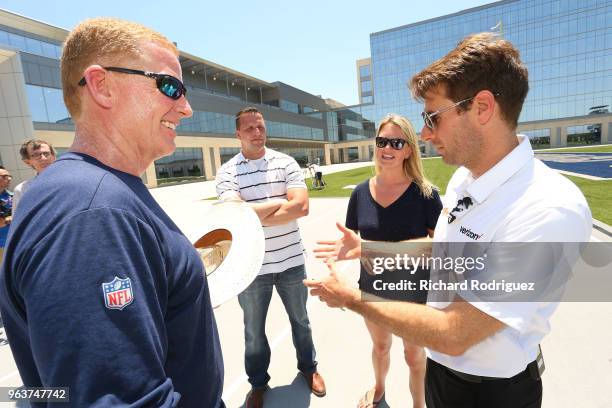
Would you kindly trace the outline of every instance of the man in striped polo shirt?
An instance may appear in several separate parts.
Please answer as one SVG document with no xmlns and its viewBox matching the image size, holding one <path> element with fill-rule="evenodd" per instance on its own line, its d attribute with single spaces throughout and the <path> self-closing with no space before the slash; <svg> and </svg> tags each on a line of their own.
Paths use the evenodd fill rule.
<svg viewBox="0 0 612 408">
<path fill-rule="evenodd" d="M 291 156 L 266 148 L 266 126 L 262 114 L 255 107 L 246 107 L 236 114 L 236 135 L 241 144 L 241 151 L 220 168 L 216 177 L 218 199 L 238 199 L 249 203 L 258 215 L 263 226 L 266 240 L 264 261 L 258 276 L 250 286 L 237 297 L 244 313 L 245 335 L 245 369 L 252 387 L 246 402 L 247 408 L 263 407 L 263 398 L 270 377 L 267 372 L 271 353 L 265 331 L 266 317 L 274 285 L 282 300 L 289 317 L 298 361 L 298 369 L 304 376 L 313 394 L 322 398 L 326 392 L 324 381 L 318 372 L 308 315 L 306 307 L 307 291 L 302 282 L 306 275 L 304 264 L 304 251 L 296 219 L 308 214 L 308 193 L 300 167 Z"/>
</svg>

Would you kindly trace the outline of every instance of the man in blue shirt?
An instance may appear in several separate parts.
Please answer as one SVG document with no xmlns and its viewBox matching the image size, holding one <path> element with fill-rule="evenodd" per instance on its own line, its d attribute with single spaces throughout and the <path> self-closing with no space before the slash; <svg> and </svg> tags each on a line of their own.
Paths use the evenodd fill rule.
<svg viewBox="0 0 612 408">
<path fill-rule="evenodd" d="M 8 171 L 2 166 L 0 166 L 0 263 L 2 260 L 7 236 L 12 216 L 12 209 L 13 193 L 8 190 L 12 177 Z M 0 315 L 0 345 L 5 345 L 7 342 L 4 332 L 3 322 Z"/>
<path fill-rule="evenodd" d="M 100 18 L 84 21 L 71 32 L 64 44 L 61 65 L 64 99 L 75 124 L 75 140 L 69 151 L 35 179 L 24 195 L 9 234 L 0 281 L 0 303 L 9 342 L 25 387 L 68 387 L 71 407 L 225 407 L 222 401 L 223 361 L 204 268 L 196 250 L 150 195 L 140 176 L 153 161 L 175 151 L 176 128 L 182 119 L 193 115 L 183 87 L 177 47 L 162 35 L 140 25 L 116 19 Z M 46 406 L 66 406 L 49 402 Z"/>
<path fill-rule="evenodd" d="M 13 193 L 7 189 L 10 185 L 12 178 L 11 173 L 2 166 L 0 166 L 0 261 L 2 260 L 7 236 L 12 216 Z"/>
</svg>

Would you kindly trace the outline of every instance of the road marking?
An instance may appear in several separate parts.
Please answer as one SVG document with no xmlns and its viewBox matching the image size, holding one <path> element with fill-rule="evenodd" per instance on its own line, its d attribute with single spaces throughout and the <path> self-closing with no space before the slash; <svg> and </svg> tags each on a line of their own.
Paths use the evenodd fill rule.
<svg viewBox="0 0 612 408">
<path fill-rule="evenodd" d="M 594 176 L 587 175 L 582 173 L 578 173 L 564 170 L 554 169 L 552 169 L 562 174 L 583 178 L 586 179 L 599 181 L 604 180 L 610 180 L 610 178 L 605 178 Z"/>
</svg>

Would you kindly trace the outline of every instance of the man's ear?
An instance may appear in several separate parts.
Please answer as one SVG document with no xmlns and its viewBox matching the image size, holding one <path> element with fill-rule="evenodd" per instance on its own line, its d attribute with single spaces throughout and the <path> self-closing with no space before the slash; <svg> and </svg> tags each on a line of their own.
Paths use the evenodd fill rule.
<svg viewBox="0 0 612 408">
<path fill-rule="evenodd" d="M 109 109 L 112 105 L 112 92 L 107 71 L 99 65 L 90 65 L 84 72 L 83 76 L 86 82 L 85 87 L 92 100 L 98 105 L 104 108 Z"/>
<path fill-rule="evenodd" d="M 473 105 L 473 109 L 475 109 L 477 114 L 479 123 L 483 125 L 487 124 L 493 116 L 497 107 L 495 101 L 495 97 L 491 91 L 487 90 L 482 90 L 475 95 Z"/>
</svg>

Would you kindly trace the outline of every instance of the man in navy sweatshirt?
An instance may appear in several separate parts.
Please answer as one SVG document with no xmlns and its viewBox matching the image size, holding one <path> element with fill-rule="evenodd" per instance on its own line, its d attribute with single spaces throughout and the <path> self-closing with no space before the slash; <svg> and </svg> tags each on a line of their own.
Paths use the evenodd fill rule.
<svg viewBox="0 0 612 408">
<path fill-rule="evenodd" d="M 217 329 L 202 263 L 195 249 L 150 195 L 140 176 L 153 161 L 175 151 L 176 128 L 181 120 L 193 114 L 185 95 L 177 48 L 163 36 L 141 25 L 115 19 L 101 18 L 84 21 L 72 31 L 65 42 L 61 63 L 64 100 L 77 128 L 72 149 L 34 181 L 23 198 L 9 234 L 0 281 L 0 305 L 11 348 L 25 387 L 69 387 L 70 407 L 222 407 L 223 364 Z"/>
</svg>

